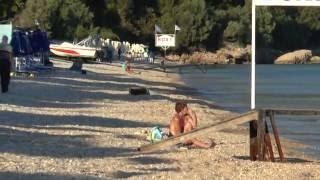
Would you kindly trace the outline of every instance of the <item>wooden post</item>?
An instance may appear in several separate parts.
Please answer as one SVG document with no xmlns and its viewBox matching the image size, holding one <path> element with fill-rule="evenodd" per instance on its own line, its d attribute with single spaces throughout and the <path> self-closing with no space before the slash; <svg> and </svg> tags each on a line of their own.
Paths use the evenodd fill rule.
<svg viewBox="0 0 320 180">
<path fill-rule="evenodd" d="M 258 121 L 257 134 L 258 150 L 258 160 L 263 161 L 264 159 L 264 152 L 265 144 L 264 140 L 265 134 L 265 111 L 263 110 L 259 110 Z"/>
<path fill-rule="evenodd" d="M 279 135 L 279 133 L 274 120 L 274 111 L 270 110 L 269 114 L 270 120 L 272 127 L 276 143 L 280 159 L 281 163 L 282 162 L 284 161 L 284 157 L 283 152 L 281 146 Z"/>
<path fill-rule="evenodd" d="M 257 119 L 254 120 L 249 122 L 249 135 L 250 141 L 249 139 L 250 147 L 250 160 L 252 161 L 256 161 L 257 159 Z"/>
</svg>

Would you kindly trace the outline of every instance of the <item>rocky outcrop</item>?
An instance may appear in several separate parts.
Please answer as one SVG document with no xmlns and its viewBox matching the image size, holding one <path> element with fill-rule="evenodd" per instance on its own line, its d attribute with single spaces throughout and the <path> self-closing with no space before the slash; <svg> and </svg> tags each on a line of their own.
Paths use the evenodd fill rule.
<svg viewBox="0 0 320 180">
<path fill-rule="evenodd" d="M 194 52 L 190 55 L 186 54 L 182 54 L 181 56 L 175 55 L 171 55 L 167 56 L 167 59 L 174 61 L 179 61 L 183 64 L 193 63 L 197 63 L 218 64 L 239 64 L 248 63 L 250 60 L 250 46 L 245 47 L 247 48 L 238 48 L 228 47 L 220 49 L 214 52 L 208 52 L 202 51 L 198 52 L 198 51 Z"/>
<path fill-rule="evenodd" d="M 316 64 L 320 64 L 320 56 L 314 56 L 311 58 L 311 62 L 309 63 Z"/>
<path fill-rule="evenodd" d="M 228 63 L 235 64 L 242 64 L 247 63 L 250 61 L 251 47 L 252 46 L 248 46 L 245 48 L 243 48 L 227 47 L 219 50 L 215 53 L 217 54 L 219 58 L 227 60 Z"/>
<path fill-rule="evenodd" d="M 275 64 L 304 64 L 310 62 L 311 56 L 312 58 L 312 54 L 311 50 L 296 50 L 298 51 L 291 52 L 283 55 L 279 57 L 275 60 Z"/>
</svg>

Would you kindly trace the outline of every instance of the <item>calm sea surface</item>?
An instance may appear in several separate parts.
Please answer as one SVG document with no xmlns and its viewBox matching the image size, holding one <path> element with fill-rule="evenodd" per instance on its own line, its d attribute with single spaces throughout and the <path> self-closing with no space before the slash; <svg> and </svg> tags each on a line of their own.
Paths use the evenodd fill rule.
<svg viewBox="0 0 320 180">
<path fill-rule="evenodd" d="M 256 74 L 256 104 L 257 108 L 273 107 L 276 108 L 287 108 L 320 109 L 320 65 L 257 65 Z M 250 65 L 218 65 L 207 70 L 207 73 L 203 73 L 199 70 L 195 68 L 186 68 L 182 69 L 181 76 L 183 80 L 189 86 L 195 88 L 205 97 L 230 110 L 236 111 L 241 113 L 250 110 Z M 320 159 L 320 116 L 276 116 L 278 128 L 279 127 L 281 136 L 302 142 L 311 146 L 303 150 L 308 154 L 316 156 Z"/>
</svg>

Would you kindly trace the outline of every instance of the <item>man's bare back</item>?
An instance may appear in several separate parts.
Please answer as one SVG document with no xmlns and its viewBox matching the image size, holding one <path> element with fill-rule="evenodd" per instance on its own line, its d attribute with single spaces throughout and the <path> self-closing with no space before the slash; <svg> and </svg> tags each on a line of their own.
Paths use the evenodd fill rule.
<svg viewBox="0 0 320 180">
<path fill-rule="evenodd" d="M 183 133 L 183 129 L 184 127 L 182 125 L 182 121 L 178 114 L 175 114 L 172 118 L 170 122 L 170 126 L 169 130 L 170 128 L 169 132 L 170 131 L 169 135 L 171 136 L 175 136 L 181 133 Z"/>
</svg>

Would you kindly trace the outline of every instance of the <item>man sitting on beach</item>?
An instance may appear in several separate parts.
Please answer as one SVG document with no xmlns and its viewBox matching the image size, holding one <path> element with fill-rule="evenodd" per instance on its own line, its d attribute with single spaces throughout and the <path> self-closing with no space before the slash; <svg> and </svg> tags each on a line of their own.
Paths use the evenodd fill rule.
<svg viewBox="0 0 320 180">
<path fill-rule="evenodd" d="M 197 118 L 195 112 L 188 108 L 187 104 L 182 102 L 177 102 L 175 106 L 175 110 L 176 112 L 170 122 L 169 135 L 170 136 L 176 136 L 182 133 L 188 132 L 192 130 L 197 127 Z M 216 145 L 212 140 L 210 143 L 206 143 L 201 141 L 197 139 L 190 139 L 192 140 L 188 140 L 184 143 L 187 145 L 191 145 L 193 147 L 208 148 L 213 147 Z"/>
</svg>

